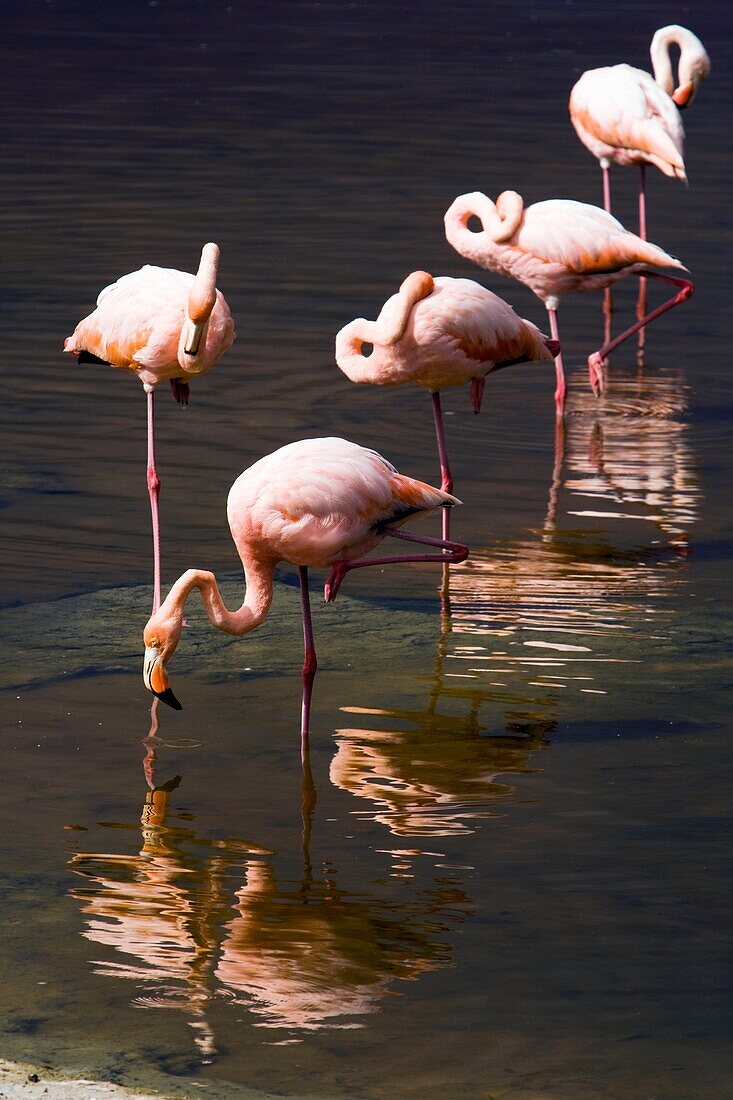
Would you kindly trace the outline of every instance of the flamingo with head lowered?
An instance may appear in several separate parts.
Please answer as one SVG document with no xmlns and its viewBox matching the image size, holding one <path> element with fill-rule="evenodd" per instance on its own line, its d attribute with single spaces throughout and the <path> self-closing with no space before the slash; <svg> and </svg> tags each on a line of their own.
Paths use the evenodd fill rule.
<svg viewBox="0 0 733 1100">
<path fill-rule="evenodd" d="M 176 400 L 185 405 L 188 401 L 190 379 L 207 372 L 231 345 L 235 337 L 233 320 L 225 299 L 216 287 L 220 250 L 216 244 L 209 243 L 203 246 L 197 275 L 148 265 L 121 278 L 100 292 L 95 310 L 80 322 L 64 343 L 64 351 L 77 356 L 80 363 L 101 363 L 134 372 L 142 383 L 147 396 L 148 426 L 147 482 L 151 507 L 154 555 L 154 611 L 160 604 L 160 541 L 158 507 L 160 482 L 155 466 L 154 429 L 154 389 L 158 382 L 169 380 Z"/>
<path fill-rule="evenodd" d="M 586 71 L 572 89 L 569 104 L 571 120 L 580 140 L 599 161 L 603 175 L 604 209 L 611 212 L 610 163 L 640 166 L 639 217 L 639 235 L 646 240 L 645 169 L 648 164 L 655 166 L 667 176 L 686 181 L 684 158 L 684 127 L 678 110 L 689 106 L 701 82 L 710 72 L 710 60 L 700 40 L 690 31 L 678 24 L 660 28 L 653 37 L 650 51 L 655 77 L 642 70 L 623 63 Z M 676 83 L 670 58 L 670 47 L 673 43 L 681 48 Z"/>
<path fill-rule="evenodd" d="M 480 191 L 458 197 L 445 214 L 446 238 L 460 254 L 483 267 L 522 281 L 543 301 L 549 313 L 553 340 L 559 340 L 557 313 L 560 297 L 567 292 L 604 289 L 620 279 L 636 274 L 660 278 L 680 288 L 678 293 L 591 355 L 588 361 L 591 384 L 596 392 L 603 392 L 605 358 L 631 335 L 673 307 L 688 299 L 694 291 L 693 282 L 661 273 L 660 268 L 688 269 L 659 247 L 626 230 L 613 216 L 597 207 L 567 199 L 548 200 L 525 207 L 521 195 L 506 190 L 494 202 Z M 561 351 L 556 357 L 557 386 L 556 401 L 559 413 L 563 409 L 566 389 Z M 468 226 L 476 218 L 481 227 L 476 232 Z"/>
<path fill-rule="evenodd" d="M 341 329 L 336 338 L 336 361 L 341 370 L 354 382 L 392 386 L 414 381 L 431 393 L 442 478 L 441 489 L 451 493 L 453 484 L 445 440 L 440 397 L 440 389 L 470 384 L 473 409 L 479 413 L 486 375 L 513 364 L 552 359 L 560 347 L 545 337 L 534 324 L 519 317 L 506 301 L 469 279 L 434 277 L 424 271 L 414 271 L 402 283 L 398 292 L 386 301 L 376 321 L 358 318 Z M 365 355 L 365 345 L 372 345 Z"/>
<path fill-rule="evenodd" d="M 301 591 L 305 655 L 302 673 L 301 750 L 307 749 L 312 687 L 317 665 L 308 592 L 308 568 L 331 567 L 324 592 L 327 602 L 334 600 L 345 574 L 352 569 L 407 561 L 461 562 L 469 555 L 466 546 L 399 530 L 410 516 L 461 503 L 452 495 L 401 474 L 378 453 L 340 438 L 319 438 L 292 443 L 263 458 L 242 473 L 230 489 L 227 508 L 230 529 L 243 566 L 246 589 L 243 603 L 237 610 L 226 609 L 213 573 L 191 568 L 176 581 L 159 609 L 150 617 L 143 634 L 145 649 L 143 680 L 148 690 L 176 709 L 181 708 L 169 685 L 166 666 L 180 639 L 186 600 L 194 587 L 200 591 L 206 613 L 214 628 L 239 637 L 252 631 L 265 620 L 272 602 L 275 565 L 284 561 L 298 566 Z M 434 552 L 408 556 L 366 557 L 386 536 L 434 547 Z"/>
</svg>

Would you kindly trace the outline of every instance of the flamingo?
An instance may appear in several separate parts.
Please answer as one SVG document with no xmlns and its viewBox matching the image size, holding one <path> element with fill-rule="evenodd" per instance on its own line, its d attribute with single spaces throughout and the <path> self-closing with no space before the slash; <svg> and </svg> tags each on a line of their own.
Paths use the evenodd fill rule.
<svg viewBox="0 0 733 1100">
<path fill-rule="evenodd" d="M 398 530 L 410 516 L 461 503 L 452 495 L 403 475 L 378 453 L 341 438 L 316 438 L 291 443 L 256 462 L 239 476 L 229 492 L 227 510 L 230 529 L 243 566 L 246 590 L 241 608 L 230 611 L 224 604 L 213 573 L 190 568 L 174 584 L 159 609 L 151 615 L 143 634 L 145 649 L 143 680 L 149 691 L 176 709 L 182 708 L 171 689 L 165 667 L 180 639 L 185 602 L 193 589 L 198 587 L 208 619 L 216 629 L 239 637 L 248 633 L 265 621 L 273 596 L 273 579 L 276 563 L 284 561 L 298 566 L 301 592 L 305 657 L 302 669 L 301 753 L 307 752 L 311 694 L 317 665 L 309 601 L 308 570 L 311 566 L 332 567 L 323 593 L 327 602 L 333 601 L 348 570 L 405 561 L 461 562 L 469 553 L 464 545 Z M 435 547 L 439 552 L 407 556 L 363 557 L 387 536 Z"/>
<path fill-rule="evenodd" d="M 508 303 L 472 280 L 433 276 L 424 271 L 414 271 L 403 281 L 397 294 L 388 299 L 375 322 L 359 318 L 344 326 L 336 336 L 336 363 L 353 382 L 390 386 L 412 381 L 424 386 L 431 394 L 442 479 L 441 489 L 452 493 L 453 480 L 447 455 L 440 398 L 440 389 L 470 383 L 474 412 L 479 413 L 486 375 L 511 364 L 552 358 L 560 348 L 544 336 L 535 325 L 519 317 Z M 365 356 L 364 345 L 371 343 L 373 350 Z"/>
<path fill-rule="evenodd" d="M 79 323 L 64 344 L 64 351 L 77 356 L 79 363 L 101 363 L 134 372 L 140 380 L 147 396 L 148 435 L 147 479 L 152 519 L 154 560 L 154 612 L 159 607 L 161 594 L 158 502 L 160 483 L 155 466 L 154 429 L 154 390 L 157 383 L 169 379 L 176 401 L 184 405 L 188 403 L 190 377 L 208 372 L 235 340 L 234 324 L 226 301 L 216 287 L 220 250 L 216 244 L 208 243 L 203 247 L 197 274 L 147 265 L 122 277 L 102 290 L 97 299 L 97 308 Z"/>
<path fill-rule="evenodd" d="M 647 164 L 654 165 L 666 175 L 686 182 L 684 159 L 684 128 L 678 111 L 690 105 L 700 83 L 710 72 L 710 60 L 700 40 L 690 31 L 676 24 L 658 30 L 652 39 L 651 52 L 654 78 L 643 70 L 624 64 L 585 71 L 572 89 L 569 104 L 571 120 L 580 140 L 599 161 L 603 175 L 604 209 L 610 213 L 610 162 L 622 165 L 638 164 L 640 168 L 639 213 L 639 235 L 646 240 L 645 169 Z M 678 82 L 675 88 L 669 50 L 672 43 L 679 46 Z"/>
<path fill-rule="evenodd" d="M 591 385 L 596 394 L 603 393 L 605 358 L 630 336 L 668 310 L 691 297 L 695 285 L 688 279 L 676 278 L 655 269 L 672 267 L 686 272 L 684 265 L 659 247 L 626 230 L 611 214 L 597 207 L 572 200 L 550 199 L 525 207 L 521 195 L 506 190 L 494 202 L 480 191 L 457 197 L 445 215 L 446 238 L 460 254 L 486 268 L 514 278 L 525 284 L 543 301 L 549 313 L 552 339 L 560 341 L 557 314 L 561 294 L 573 291 L 604 289 L 620 279 L 637 274 L 659 278 L 680 288 L 676 295 L 643 317 L 613 340 L 609 340 L 587 359 Z M 562 413 L 566 390 L 561 350 L 555 358 L 557 377 L 556 404 Z M 467 226 L 473 216 L 481 222 L 481 230 L 475 233 Z"/>
</svg>

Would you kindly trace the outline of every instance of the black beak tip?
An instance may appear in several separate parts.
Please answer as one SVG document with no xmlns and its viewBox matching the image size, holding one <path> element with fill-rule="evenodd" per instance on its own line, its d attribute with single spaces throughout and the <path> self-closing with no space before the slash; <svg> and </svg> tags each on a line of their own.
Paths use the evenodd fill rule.
<svg viewBox="0 0 733 1100">
<path fill-rule="evenodd" d="M 163 693 L 154 692 L 155 696 L 168 705 L 173 709 L 180 712 L 183 709 L 182 705 L 178 700 L 170 688 L 166 688 Z"/>
</svg>

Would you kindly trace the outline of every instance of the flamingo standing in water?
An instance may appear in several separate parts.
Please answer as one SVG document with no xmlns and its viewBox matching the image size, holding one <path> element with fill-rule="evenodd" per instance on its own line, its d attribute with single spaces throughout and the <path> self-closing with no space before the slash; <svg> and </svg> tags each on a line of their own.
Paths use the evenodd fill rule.
<svg viewBox="0 0 733 1100">
<path fill-rule="evenodd" d="M 203 246 L 197 275 L 148 265 L 123 277 L 100 292 L 95 311 L 80 322 L 64 343 L 64 351 L 77 356 L 80 363 L 94 362 L 132 371 L 138 376 L 147 395 L 148 429 L 147 482 L 151 505 L 154 557 L 154 612 L 160 604 L 160 544 L 158 504 L 160 482 L 155 466 L 154 431 L 154 390 L 157 383 L 168 379 L 177 402 L 188 404 L 189 378 L 208 372 L 235 339 L 234 325 L 228 305 L 216 286 L 220 250 L 216 244 L 209 243 Z"/>
<path fill-rule="evenodd" d="M 650 51 L 655 78 L 643 70 L 622 64 L 585 71 L 572 89 L 569 104 L 571 120 L 580 140 L 599 161 L 603 175 L 604 209 L 611 212 L 610 163 L 640 165 L 639 218 L 639 235 L 646 240 L 645 171 L 647 163 L 655 166 L 668 176 L 686 181 L 684 161 L 684 128 L 678 110 L 690 105 L 700 83 L 710 72 L 710 60 L 700 40 L 690 31 L 677 24 L 658 29 L 653 38 Z M 677 86 L 674 80 L 669 50 L 672 43 L 680 47 Z"/>
<path fill-rule="evenodd" d="M 680 288 L 676 295 L 636 322 L 614 340 L 609 340 L 588 359 L 591 386 L 597 394 L 603 391 L 605 358 L 630 336 L 668 310 L 688 299 L 695 289 L 691 280 L 672 277 L 656 269 L 671 267 L 686 271 L 682 264 L 655 245 L 626 230 L 612 215 L 594 206 L 565 199 L 546 200 L 525 208 L 521 195 L 507 190 L 494 202 L 480 191 L 457 197 L 445 215 L 446 238 L 460 254 L 483 267 L 514 278 L 525 284 L 543 301 L 549 313 L 553 340 L 559 340 L 557 313 L 560 297 L 566 292 L 603 289 L 633 273 L 660 278 Z M 556 404 L 561 414 L 566 390 L 561 351 L 555 358 L 557 377 Z M 473 232 L 468 224 L 473 217 L 481 223 L 481 231 Z"/>
<path fill-rule="evenodd" d="M 336 338 L 336 361 L 341 370 L 354 382 L 393 386 L 412 381 L 427 388 L 431 395 L 442 477 L 441 488 L 450 493 L 454 486 L 445 441 L 440 396 L 441 388 L 470 384 L 474 412 L 479 413 L 486 375 L 512 364 L 553 358 L 560 348 L 544 336 L 535 325 L 520 318 L 506 301 L 471 280 L 432 276 L 425 271 L 415 271 L 404 280 L 397 294 L 388 299 L 375 322 L 359 318 L 342 327 Z M 372 351 L 364 356 L 364 344 L 372 345 Z"/>
<path fill-rule="evenodd" d="M 240 475 L 230 490 L 227 507 L 230 529 L 244 569 L 246 592 L 241 608 L 230 612 L 225 606 L 213 573 L 190 568 L 175 582 L 160 608 L 150 617 L 143 634 L 145 649 L 143 680 L 148 689 L 175 709 L 182 709 L 170 688 L 165 667 L 180 638 L 185 603 L 192 589 L 199 588 L 207 617 L 216 629 L 240 637 L 263 623 L 272 602 L 274 569 L 281 560 L 298 566 L 301 591 L 305 655 L 302 673 L 301 749 L 307 751 L 311 692 L 317 665 L 308 592 L 308 567 L 332 567 L 324 591 L 326 601 L 333 601 L 348 570 L 403 561 L 460 562 L 468 556 L 466 546 L 398 530 L 410 516 L 461 503 L 452 495 L 401 474 L 378 453 L 340 438 L 321 438 L 294 442 L 259 460 Z M 438 552 L 409 556 L 363 557 L 387 536 L 435 547 Z"/>
</svg>

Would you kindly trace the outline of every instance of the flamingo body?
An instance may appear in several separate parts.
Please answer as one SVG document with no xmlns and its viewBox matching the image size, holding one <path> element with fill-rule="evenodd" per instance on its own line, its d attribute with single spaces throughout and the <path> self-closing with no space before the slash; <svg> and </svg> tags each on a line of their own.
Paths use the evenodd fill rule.
<svg viewBox="0 0 733 1100">
<path fill-rule="evenodd" d="M 97 308 L 80 322 L 64 345 L 64 351 L 76 355 L 86 352 L 118 368 L 135 372 L 143 384 L 154 385 L 164 380 L 177 379 L 187 381 L 190 375 L 206 373 L 232 344 L 235 336 L 233 320 L 224 296 L 217 289 L 216 297 L 195 363 L 181 362 L 180 343 L 187 316 L 190 295 L 196 278 L 192 273 L 146 265 L 139 270 L 126 275 L 102 290 L 97 298 Z"/>
<path fill-rule="evenodd" d="M 401 525 L 412 514 L 459 503 L 455 497 L 401 474 L 378 453 L 337 437 L 297 441 L 263 458 L 241 474 L 230 490 L 227 507 L 228 522 L 240 557 L 245 564 L 255 556 L 259 564 L 266 560 L 273 566 L 281 561 L 300 566 L 330 566 L 336 561 L 358 557 L 374 548 L 385 537 L 380 527 Z"/>
<path fill-rule="evenodd" d="M 569 104 L 571 121 L 581 141 L 597 159 L 610 161 L 623 166 L 652 164 L 668 176 L 686 181 L 684 161 L 684 127 L 677 107 L 671 97 L 644 71 L 625 64 L 586 71 L 572 89 Z"/>
<path fill-rule="evenodd" d="M 457 198 L 445 214 L 446 238 L 460 254 L 480 265 L 524 282 L 544 303 L 549 313 L 553 340 L 559 341 L 557 310 L 560 297 L 567 292 L 603 289 L 632 274 L 653 275 L 680 287 L 680 292 L 666 303 L 640 318 L 637 323 L 589 357 L 590 382 L 596 392 L 602 392 L 604 385 L 603 370 L 607 354 L 658 316 L 689 298 L 695 288 L 691 282 L 664 274 L 658 269 L 670 267 L 686 271 L 682 264 L 659 247 L 626 230 L 610 213 L 597 207 L 571 200 L 546 200 L 525 208 L 522 197 L 515 192 L 504 192 L 493 202 L 479 191 Z M 558 413 L 563 411 L 566 390 L 561 352 L 558 348 L 555 360 L 558 383 L 555 396 Z M 482 223 L 479 233 L 468 228 L 473 217 Z"/>
<path fill-rule="evenodd" d="M 336 361 L 344 373 L 354 382 L 370 382 L 382 385 L 396 385 L 412 381 L 432 391 L 469 384 L 474 377 L 483 377 L 499 364 L 520 360 L 535 361 L 552 358 L 544 336 L 534 324 L 519 317 L 507 302 L 475 282 L 464 278 L 438 277 L 434 279 L 426 272 L 415 272 L 405 280 L 399 292 L 385 303 L 376 322 L 357 319 L 343 328 L 336 337 Z M 404 323 L 397 332 L 391 320 L 404 314 Z M 365 342 L 373 343 L 371 355 L 363 356 L 362 347 Z"/>
<path fill-rule="evenodd" d="M 143 677 L 146 687 L 176 709 L 181 707 L 169 687 L 165 664 L 175 650 L 181 635 L 185 602 L 193 588 L 199 588 L 206 612 L 214 628 L 240 637 L 262 624 L 272 603 L 274 568 L 281 560 L 299 566 L 302 596 L 305 651 L 301 732 L 303 750 L 307 744 L 311 692 L 316 665 L 308 590 L 308 566 L 332 566 L 325 590 L 326 600 L 333 600 L 347 570 L 401 561 L 462 561 L 469 551 L 459 544 L 398 531 L 411 515 L 461 503 L 449 494 L 401 474 L 378 453 L 337 437 L 294 442 L 263 458 L 242 473 L 230 490 L 227 511 L 231 532 L 244 569 L 246 587 L 244 603 L 236 611 L 226 609 L 212 572 L 190 569 L 176 581 L 160 608 L 152 614 L 144 630 L 145 654 Z M 441 552 L 408 557 L 362 558 L 388 535 L 441 548 Z"/>
<path fill-rule="evenodd" d="M 160 529 L 158 506 L 160 483 L 155 464 L 154 427 L 154 392 L 156 384 L 168 379 L 177 402 L 188 404 L 188 378 L 207 372 L 229 347 L 235 338 L 234 326 L 228 305 L 216 286 L 220 249 L 215 243 L 209 243 L 203 246 L 197 275 L 148 265 L 124 276 L 100 292 L 95 310 L 81 321 L 64 343 L 64 352 L 78 356 L 78 362 L 99 362 L 135 372 L 146 391 L 148 427 L 148 453 L 147 478 L 153 533 L 154 581 L 153 610 L 159 607 L 161 588 Z"/>
<path fill-rule="evenodd" d="M 499 197 L 496 205 L 482 193 L 476 192 L 457 198 L 445 215 L 446 237 L 459 253 L 481 266 L 519 280 L 545 302 L 569 292 L 602 289 L 621 279 L 649 268 L 674 268 L 686 270 L 682 264 L 659 247 L 626 230 L 618 220 L 600 208 L 572 200 L 560 199 L 548 200 L 524 207 L 520 196 L 510 192 Z M 506 194 L 513 195 L 522 206 L 517 225 L 507 237 L 499 227 L 498 211 Z M 482 221 L 482 232 L 472 232 L 467 223 L 474 215 Z"/>
</svg>

